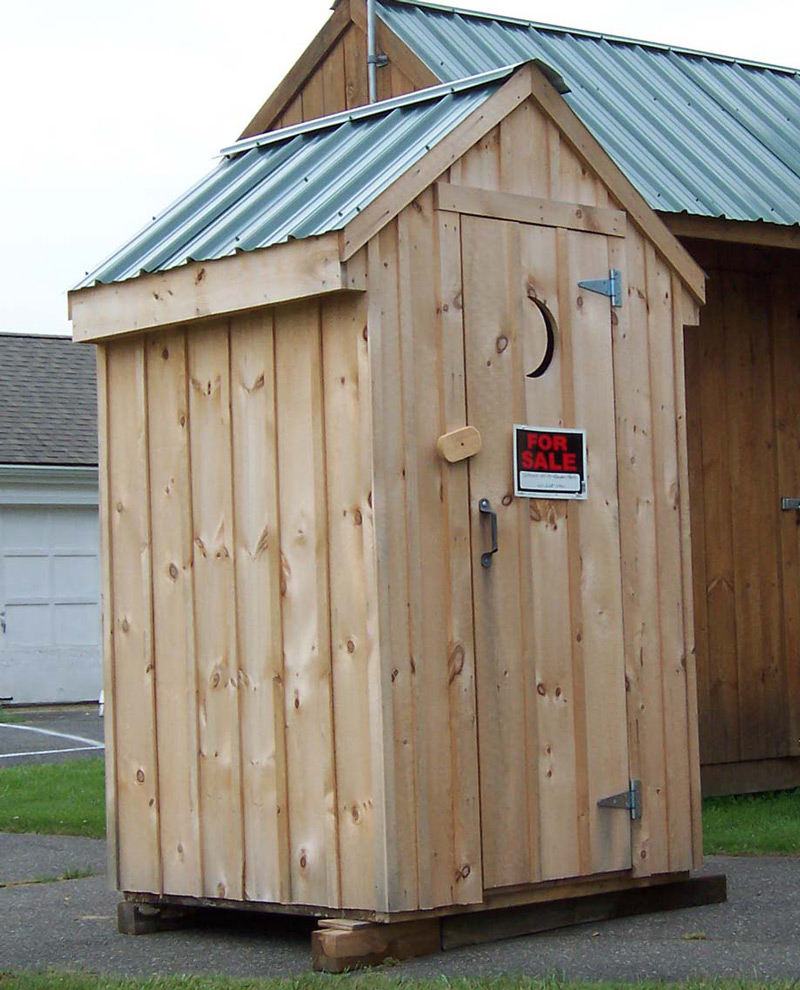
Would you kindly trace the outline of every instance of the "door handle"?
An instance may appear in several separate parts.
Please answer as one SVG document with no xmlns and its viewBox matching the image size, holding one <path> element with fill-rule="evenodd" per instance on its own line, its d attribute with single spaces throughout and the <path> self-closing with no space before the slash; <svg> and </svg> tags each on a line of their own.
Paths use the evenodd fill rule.
<svg viewBox="0 0 800 990">
<path fill-rule="evenodd" d="M 498 528 L 496 512 L 492 508 L 489 500 L 485 498 L 480 498 L 478 505 L 481 514 L 489 515 L 491 524 L 491 549 L 483 553 L 481 557 L 481 563 L 484 568 L 489 568 L 492 564 L 492 556 L 498 552 Z"/>
</svg>

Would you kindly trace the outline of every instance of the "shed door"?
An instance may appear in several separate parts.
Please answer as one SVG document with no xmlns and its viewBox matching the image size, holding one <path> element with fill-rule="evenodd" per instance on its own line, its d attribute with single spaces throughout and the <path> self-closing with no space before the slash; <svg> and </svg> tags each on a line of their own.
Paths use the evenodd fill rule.
<svg viewBox="0 0 800 990">
<path fill-rule="evenodd" d="M 610 299 L 577 287 L 580 280 L 608 277 L 610 239 L 602 235 L 463 216 L 462 221 L 465 344 L 469 422 L 483 437 L 482 451 L 470 461 L 471 524 L 478 702 L 482 837 L 486 888 L 627 869 L 631 866 L 629 812 L 597 807 L 598 800 L 629 789 L 623 635 Z M 588 497 L 585 501 L 513 497 L 513 424 L 586 430 Z M 478 510 L 483 497 L 497 513 L 499 549 L 488 569 L 480 561 L 490 542 L 490 519 Z M 546 349 L 545 310 L 556 328 L 552 362 L 540 377 L 526 377 L 540 366 Z"/>
</svg>

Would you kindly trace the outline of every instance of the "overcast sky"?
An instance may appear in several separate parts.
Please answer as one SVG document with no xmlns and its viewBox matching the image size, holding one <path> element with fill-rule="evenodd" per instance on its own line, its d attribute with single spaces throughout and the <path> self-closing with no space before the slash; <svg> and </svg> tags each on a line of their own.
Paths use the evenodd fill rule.
<svg viewBox="0 0 800 990">
<path fill-rule="evenodd" d="M 69 333 L 65 291 L 213 166 L 218 149 L 234 140 L 329 15 L 330 0 L 143 0 L 122 4 L 115 0 L 20 0 L 4 8 L 0 55 L 0 206 L 0 332 Z M 785 65 L 800 66 L 800 11 L 796 2 L 777 0 L 561 0 L 556 5 L 533 0 L 465 0 L 459 6 L 667 43 Z"/>
</svg>

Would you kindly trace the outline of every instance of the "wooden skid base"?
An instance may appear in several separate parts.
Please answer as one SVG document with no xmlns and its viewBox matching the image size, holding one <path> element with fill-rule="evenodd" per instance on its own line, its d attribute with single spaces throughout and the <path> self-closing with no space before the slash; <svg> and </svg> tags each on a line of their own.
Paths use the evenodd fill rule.
<svg viewBox="0 0 800 990">
<path fill-rule="evenodd" d="M 592 895 L 560 901 L 397 923 L 350 922 L 341 920 L 324 920 L 312 936 L 312 962 L 315 970 L 335 973 L 378 964 L 390 958 L 399 960 L 464 946 L 552 930 L 572 925 L 646 913 L 719 903 L 727 900 L 727 887 L 725 874 L 696 877 L 652 887 Z"/>
<path fill-rule="evenodd" d="M 122 934 L 135 935 L 141 935 L 178 929 L 190 925 L 196 913 L 190 909 L 167 907 L 161 907 L 145 904 L 140 904 L 127 901 L 120 901 L 117 906 L 118 931 Z"/>
</svg>

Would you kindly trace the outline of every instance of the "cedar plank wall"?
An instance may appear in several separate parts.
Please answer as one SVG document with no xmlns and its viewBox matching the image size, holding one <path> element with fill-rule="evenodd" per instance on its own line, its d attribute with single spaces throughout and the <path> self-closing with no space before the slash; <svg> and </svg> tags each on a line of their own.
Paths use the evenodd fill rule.
<svg viewBox="0 0 800 990">
<path fill-rule="evenodd" d="M 705 781 L 713 791 L 751 790 L 800 782 L 800 762 L 793 758 L 800 756 L 800 590 L 800 530 L 796 513 L 780 511 L 780 497 L 800 495 L 800 402 L 797 385 L 800 375 L 795 253 L 693 240 L 686 245 L 709 274 L 708 298 L 699 329 L 686 332 L 686 351 L 693 531 L 701 754 Z M 769 775 L 782 770 L 769 760 L 782 760 L 786 768 L 781 777 Z M 722 764 L 740 764 L 718 779 Z"/>
<path fill-rule="evenodd" d="M 380 621 L 382 654 L 393 659 L 385 672 L 384 738 L 387 791 L 387 833 L 398 846 L 388 856 L 398 866 L 389 895 L 390 907 L 397 910 L 468 901 L 480 893 L 477 833 L 477 758 L 474 739 L 475 662 L 466 578 L 470 568 L 466 466 L 438 464 L 433 453 L 437 436 L 467 423 L 461 331 L 458 232 L 452 228 L 453 214 L 436 214 L 430 189 L 405 210 L 369 244 L 370 330 L 376 440 L 375 489 L 379 586 L 384 592 Z M 638 876 L 688 869 L 701 857 L 699 796 L 690 583 L 691 552 L 688 523 L 683 369 L 681 283 L 631 226 L 617 265 L 623 269 L 627 293 L 613 337 L 616 381 L 624 615 L 631 775 L 644 781 L 644 817 L 633 828 L 633 868 Z M 531 103 L 520 106 L 444 176 L 455 183 L 597 206 L 612 206 L 605 188 L 585 168 Z M 541 704 L 537 691 L 525 689 L 525 697 Z M 406 431 L 404 441 L 396 433 L 401 423 Z"/>
<path fill-rule="evenodd" d="M 103 480 L 104 536 L 111 563 L 105 576 L 114 737 L 110 748 L 119 834 L 118 883 L 123 890 L 289 903 L 373 907 L 382 846 L 381 801 L 375 801 L 368 701 L 376 676 L 376 639 L 368 603 L 374 599 L 368 370 L 364 295 L 309 303 L 114 342 L 100 348 L 101 431 L 110 455 Z"/>
<path fill-rule="evenodd" d="M 271 130 L 307 121 L 368 103 L 366 34 L 356 25 L 352 23 L 320 62 L 317 69 L 303 82 L 294 98 L 276 118 L 264 128 Z M 380 100 L 410 92 L 415 88 L 413 84 L 396 64 L 392 63 L 377 71 L 378 96 Z M 379 23 L 377 39 L 379 49 L 382 33 L 385 28 Z"/>
</svg>

